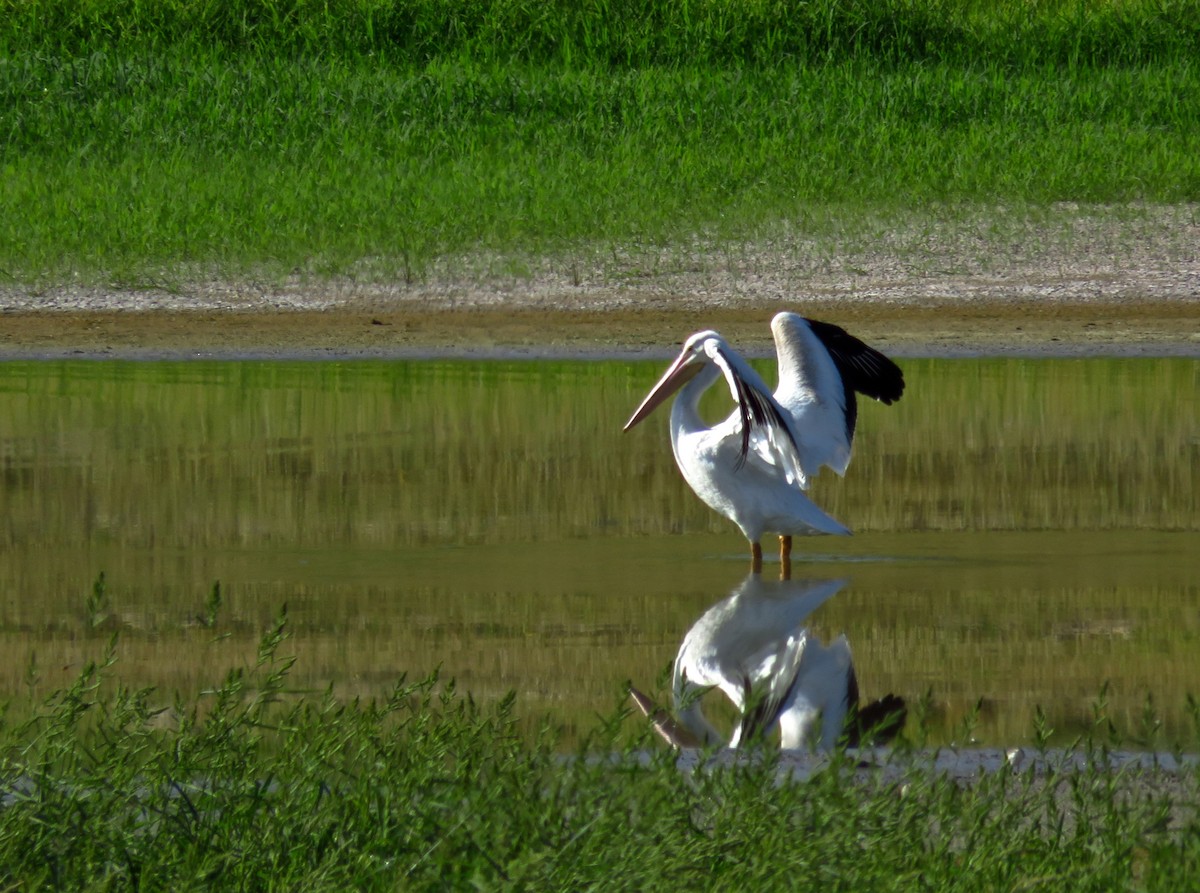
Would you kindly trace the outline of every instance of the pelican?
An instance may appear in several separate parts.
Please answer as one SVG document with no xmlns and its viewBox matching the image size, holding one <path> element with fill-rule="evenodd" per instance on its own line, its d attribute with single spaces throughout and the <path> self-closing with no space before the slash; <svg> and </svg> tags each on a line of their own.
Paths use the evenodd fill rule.
<svg viewBox="0 0 1200 893">
<path fill-rule="evenodd" d="M 726 738 L 704 717 L 699 698 L 712 687 L 722 691 L 741 716 L 727 743 L 732 749 L 760 742 L 778 725 L 781 748 L 832 750 L 844 735 L 851 746 L 857 746 L 863 733 L 874 728 L 881 737 L 892 737 L 903 723 L 904 701 L 892 694 L 859 708 L 859 691 L 849 644 L 843 634 L 826 646 L 803 624 L 813 612 L 845 586 L 848 580 L 767 582 L 752 571 L 730 596 L 706 611 L 685 635 L 675 660 L 672 684 L 675 718 L 630 685 L 630 694 L 664 739 L 676 747 L 725 746 Z"/>
<path fill-rule="evenodd" d="M 842 475 L 848 465 L 857 418 L 856 392 L 891 405 L 904 391 L 903 373 L 894 362 L 837 326 L 782 311 L 771 322 L 778 360 L 779 384 L 773 395 L 758 373 L 714 330 L 700 331 L 685 340 L 682 351 L 625 424 L 627 432 L 678 390 L 670 416 L 670 435 L 676 462 L 687 483 L 709 507 L 733 521 L 751 544 L 752 570 L 762 572 L 761 538 L 767 532 L 779 533 L 781 564 L 789 574 L 793 535 L 818 534 L 848 535 L 850 530 L 815 505 L 804 493 L 823 465 Z M 700 396 L 723 375 L 737 407 L 725 420 L 709 427 L 698 413 Z"/>
</svg>

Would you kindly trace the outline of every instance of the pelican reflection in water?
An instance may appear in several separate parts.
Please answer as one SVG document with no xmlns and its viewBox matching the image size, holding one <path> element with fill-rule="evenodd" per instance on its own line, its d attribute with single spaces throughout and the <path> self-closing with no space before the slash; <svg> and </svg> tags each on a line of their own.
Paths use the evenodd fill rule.
<svg viewBox="0 0 1200 893">
<path fill-rule="evenodd" d="M 733 521 L 751 544 L 752 571 L 762 571 L 761 536 L 770 531 L 780 535 L 780 559 L 788 574 L 793 534 L 849 534 L 850 530 L 815 505 L 804 493 L 823 465 L 843 475 L 849 462 L 857 418 L 856 392 L 890 405 L 904 393 L 903 373 L 893 361 L 837 326 L 785 312 L 776 315 L 771 324 L 778 360 L 779 385 L 773 394 L 755 370 L 715 331 L 702 331 L 687 338 L 681 352 L 624 426 L 628 431 L 678 390 L 670 415 L 670 436 L 676 462 L 687 483 L 709 507 Z M 727 419 L 710 427 L 697 411 L 701 395 L 723 375 L 737 406 Z"/>
<path fill-rule="evenodd" d="M 826 646 L 804 624 L 813 612 L 845 586 L 847 581 L 767 581 L 752 571 L 730 595 L 704 613 L 685 635 L 674 664 L 673 681 L 674 718 L 654 705 L 650 699 L 631 686 L 631 697 L 652 720 L 660 736 L 676 747 L 724 746 L 727 740 L 704 715 L 699 697 L 712 688 L 719 688 L 738 710 L 739 719 L 726 745 L 734 749 L 761 742 L 778 726 L 781 748 L 831 750 L 841 741 L 857 747 L 864 733 L 872 730 L 875 741 L 891 739 L 904 724 L 905 702 L 892 694 L 860 707 L 858 685 L 849 644 L 843 634 Z"/>
</svg>

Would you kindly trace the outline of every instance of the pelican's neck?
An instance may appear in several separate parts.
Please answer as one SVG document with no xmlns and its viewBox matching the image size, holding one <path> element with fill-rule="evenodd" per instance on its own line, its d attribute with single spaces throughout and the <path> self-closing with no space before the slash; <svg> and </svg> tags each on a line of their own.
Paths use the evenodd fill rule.
<svg viewBox="0 0 1200 893">
<path fill-rule="evenodd" d="M 710 426 L 704 421 L 699 412 L 699 403 L 703 393 L 719 379 L 721 374 L 720 369 L 714 364 L 710 362 L 705 364 L 699 372 L 680 389 L 672 405 L 671 414 L 671 424 L 673 431 L 687 433 L 708 429 Z"/>
<path fill-rule="evenodd" d="M 725 739 L 720 733 L 707 719 L 700 708 L 698 699 L 695 699 L 683 709 L 677 711 L 677 718 L 680 724 L 686 729 L 704 746 L 716 746 L 721 747 L 726 745 Z"/>
<path fill-rule="evenodd" d="M 688 676 L 684 654 L 688 646 L 689 638 L 695 633 L 694 628 L 685 638 L 683 648 L 677 657 L 673 671 L 672 692 L 675 714 L 680 724 L 688 731 L 704 746 L 725 746 L 726 742 L 725 738 L 708 720 L 701 709 L 700 700 L 708 688 L 697 684 Z"/>
</svg>

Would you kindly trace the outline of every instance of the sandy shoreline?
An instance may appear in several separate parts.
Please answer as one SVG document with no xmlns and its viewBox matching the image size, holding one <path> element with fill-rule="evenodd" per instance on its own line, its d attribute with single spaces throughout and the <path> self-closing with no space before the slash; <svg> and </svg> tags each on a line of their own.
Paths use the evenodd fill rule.
<svg viewBox="0 0 1200 893">
<path fill-rule="evenodd" d="M 1200 356 L 1200 208 L 1172 206 L 1131 211 L 1070 208 L 1049 220 L 1011 220 L 994 233 L 985 222 L 937 224 L 821 243 L 787 236 L 753 246 L 629 250 L 520 261 L 520 273 L 510 272 L 514 260 L 466 256 L 425 272 L 419 281 L 323 280 L 295 275 L 273 280 L 173 279 L 140 287 L 0 286 L 0 359 L 86 357 L 170 358 L 600 357 L 667 356 L 690 332 L 714 327 L 748 355 L 770 353 L 769 319 L 780 308 L 835 322 L 896 355 Z"/>
</svg>

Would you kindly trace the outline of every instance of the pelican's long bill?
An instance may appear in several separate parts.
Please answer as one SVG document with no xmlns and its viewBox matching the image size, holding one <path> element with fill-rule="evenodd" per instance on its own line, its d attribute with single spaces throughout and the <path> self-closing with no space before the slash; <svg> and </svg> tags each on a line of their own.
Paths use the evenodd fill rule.
<svg viewBox="0 0 1200 893">
<path fill-rule="evenodd" d="M 627 431 L 645 418 L 697 374 L 702 370 L 703 364 L 697 361 L 693 352 L 685 349 L 667 370 L 630 418 L 622 430 Z"/>
</svg>

